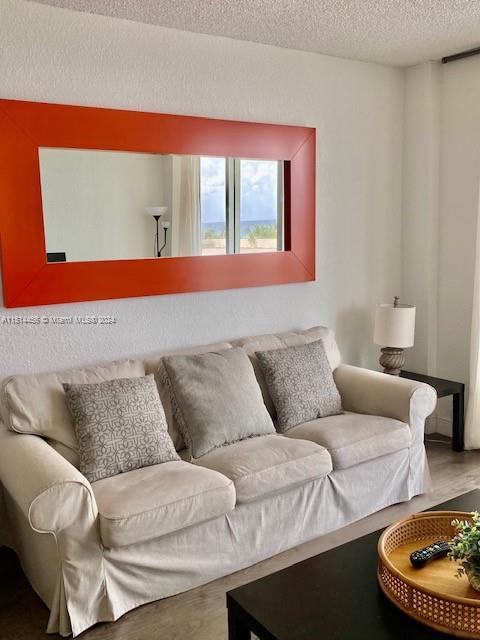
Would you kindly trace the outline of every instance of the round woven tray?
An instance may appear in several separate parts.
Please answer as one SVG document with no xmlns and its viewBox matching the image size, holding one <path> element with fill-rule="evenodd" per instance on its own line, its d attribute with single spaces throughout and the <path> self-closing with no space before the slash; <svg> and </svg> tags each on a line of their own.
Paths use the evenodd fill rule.
<svg viewBox="0 0 480 640">
<path fill-rule="evenodd" d="M 475 591 L 469 584 L 467 577 L 456 578 L 455 574 L 458 564 L 447 558 L 434 561 L 419 569 L 412 568 L 409 558 L 411 552 L 438 540 L 451 540 L 454 535 L 454 529 L 450 523 L 454 519 L 470 520 L 470 513 L 438 511 L 421 513 L 410 516 L 392 525 L 384 531 L 378 542 L 378 581 L 384 593 L 397 607 L 416 620 L 435 629 L 457 637 L 480 639 L 480 592 Z"/>
</svg>

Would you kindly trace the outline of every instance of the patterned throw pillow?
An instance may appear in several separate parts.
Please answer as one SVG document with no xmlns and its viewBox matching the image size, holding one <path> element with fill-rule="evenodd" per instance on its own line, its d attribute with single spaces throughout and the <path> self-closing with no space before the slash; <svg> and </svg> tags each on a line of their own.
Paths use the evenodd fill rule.
<svg viewBox="0 0 480 640">
<path fill-rule="evenodd" d="M 179 459 L 167 430 L 165 415 L 158 394 L 153 375 L 143 377 L 118 379 L 92 384 L 64 384 L 67 403 L 71 413 L 79 447 L 80 470 L 91 483 L 95 481 L 139 468 Z"/>
<path fill-rule="evenodd" d="M 255 352 L 264 374 L 268 388 L 277 412 L 277 430 L 283 432 L 299 424 L 318 418 L 342 413 L 341 398 L 334 381 L 332 371 L 321 339 L 312 343 L 275 350 Z"/>
</svg>

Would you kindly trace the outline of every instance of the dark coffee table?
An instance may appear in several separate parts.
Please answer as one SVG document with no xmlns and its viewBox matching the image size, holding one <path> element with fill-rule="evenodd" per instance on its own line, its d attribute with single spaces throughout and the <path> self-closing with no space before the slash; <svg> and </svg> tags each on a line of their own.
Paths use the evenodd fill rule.
<svg viewBox="0 0 480 640">
<path fill-rule="evenodd" d="M 373 533 L 238 588 L 227 593 L 229 640 L 250 640 L 252 631 L 260 640 L 418 640 L 445 639 L 452 636 L 437 632 L 416 622 L 398 610 L 383 594 L 377 582 L 377 542 L 382 530 Z M 449 501 L 435 506 L 433 510 L 454 510 L 470 512 L 480 507 L 480 490 L 475 490 Z"/>
</svg>

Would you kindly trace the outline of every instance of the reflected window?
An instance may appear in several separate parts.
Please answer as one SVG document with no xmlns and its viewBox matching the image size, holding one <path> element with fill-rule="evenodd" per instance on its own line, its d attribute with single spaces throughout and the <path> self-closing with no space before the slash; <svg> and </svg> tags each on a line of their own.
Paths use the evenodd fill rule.
<svg viewBox="0 0 480 640">
<path fill-rule="evenodd" d="M 201 210 L 201 231 L 202 255 L 218 255 L 227 253 L 227 218 L 226 195 L 226 158 L 218 157 L 202 157 L 200 161 L 200 188 Z"/>
<path fill-rule="evenodd" d="M 283 188 L 280 192 L 279 187 L 283 185 L 283 181 L 279 175 L 281 163 L 276 161 L 262 160 L 247 160 L 241 159 L 237 161 L 238 167 L 240 192 L 239 205 L 239 251 L 243 253 L 276 251 L 283 248 L 281 243 L 282 233 L 281 233 Z"/>
<path fill-rule="evenodd" d="M 283 250 L 283 165 L 282 161 L 210 157 L 202 157 L 200 163 L 201 224 L 202 246 L 202 255 L 215 255 L 227 253 L 250 253 Z"/>
</svg>

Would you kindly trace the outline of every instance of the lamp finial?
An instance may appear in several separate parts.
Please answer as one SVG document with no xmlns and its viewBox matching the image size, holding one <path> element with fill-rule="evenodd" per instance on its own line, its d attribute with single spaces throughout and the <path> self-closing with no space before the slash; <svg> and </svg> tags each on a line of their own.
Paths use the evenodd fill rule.
<svg viewBox="0 0 480 640">
<path fill-rule="evenodd" d="M 394 296 L 394 302 L 393 306 L 396 307 L 400 306 L 399 305 L 399 298 L 400 300 L 399 296 Z"/>
</svg>

